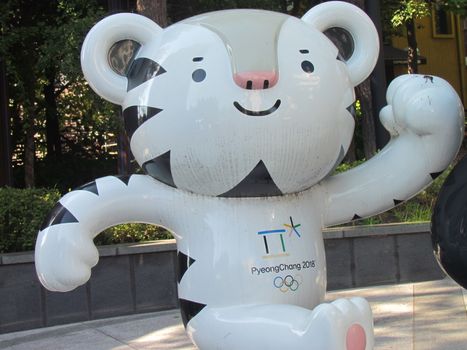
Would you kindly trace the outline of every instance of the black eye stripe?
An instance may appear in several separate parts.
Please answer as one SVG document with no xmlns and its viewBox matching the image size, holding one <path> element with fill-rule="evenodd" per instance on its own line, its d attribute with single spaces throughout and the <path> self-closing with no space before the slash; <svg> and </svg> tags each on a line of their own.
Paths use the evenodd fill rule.
<svg viewBox="0 0 467 350">
<path fill-rule="evenodd" d="M 301 65 L 302 69 L 307 73 L 312 73 L 314 70 L 314 65 L 309 61 L 306 60 L 301 63 Z"/>
<path fill-rule="evenodd" d="M 171 160 L 170 151 L 165 153 L 145 162 L 142 167 L 145 172 L 152 177 L 172 187 L 176 187 L 173 178 L 171 170 Z"/>
<path fill-rule="evenodd" d="M 128 82 L 127 91 L 133 89 L 147 81 L 157 76 L 166 72 L 164 68 L 156 62 L 150 59 L 146 58 L 139 58 L 134 60 L 128 70 L 127 76 Z"/>
<path fill-rule="evenodd" d="M 131 138 L 136 129 L 145 122 L 149 119 L 153 117 L 157 114 L 163 110 L 153 107 L 147 106 L 135 105 L 126 108 L 123 112 L 124 122 L 125 129 L 129 138 Z"/>
</svg>

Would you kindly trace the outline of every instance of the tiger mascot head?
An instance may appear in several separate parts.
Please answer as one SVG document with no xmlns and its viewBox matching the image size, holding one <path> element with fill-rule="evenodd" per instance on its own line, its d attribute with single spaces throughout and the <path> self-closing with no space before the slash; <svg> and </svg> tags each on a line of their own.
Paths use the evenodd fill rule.
<svg viewBox="0 0 467 350">
<path fill-rule="evenodd" d="M 131 140 L 131 149 L 137 161 L 148 175 L 171 186 L 199 194 L 226 197 L 272 196 L 298 192 L 313 186 L 333 171 L 343 158 L 351 142 L 354 126 L 352 110 L 355 99 L 354 88 L 370 74 L 375 64 L 379 49 L 377 33 L 370 19 L 356 7 L 342 3 L 328 2 L 307 12 L 301 19 L 278 13 L 259 10 L 228 10 L 209 13 L 190 18 L 163 29 L 147 18 L 134 14 L 118 14 L 105 18 L 94 26 L 86 37 L 81 54 L 83 72 L 91 87 L 104 98 L 122 106 L 125 128 Z M 115 44 L 125 40 L 136 42 L 138 48 L 131 56 L 125 70 L 115 70 L 110 53 Z M 339 43 L 344 43 L 344 53 L 338 50 Z"/>
</svg>

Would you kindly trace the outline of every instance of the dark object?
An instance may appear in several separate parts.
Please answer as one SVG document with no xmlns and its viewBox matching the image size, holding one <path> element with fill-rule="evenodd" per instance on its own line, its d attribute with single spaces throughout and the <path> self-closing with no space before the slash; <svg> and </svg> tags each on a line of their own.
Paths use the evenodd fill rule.
<svg viewBox="0 0 467 350">
<path fill-rule="evenodd" d="M 230 190 L 218 196 L 221 197 L 252 197 L 275 196 L 280 196 L 282 193 L 273 180 L 263 161 L 260 161 L 250 173 L 238 184 Z"/>
<path fill-rule="evenodd" d="M 187 323 L 201 311 L 206 305 L 192 301 L 183 299 L 179 299 L 180 305 L 180 309 L 183 323 L 186 328 Z"/>
<path fill-rule="evenodd" d="M 127 76 L 128 80 L 128 84 L 127 89 L 129 91 L 137 87 L 147 81 L 157 76 L 166 72 L 166 70 L 156 62 L 153 61 L 147 58 L 142 57 L 134 60 L 129 66 Z"/>
<path fill-rule="evenodd" d="M 171 169 L 170 151 L 169 151 L 151 160 L 144 163 L 142 167 L 145 172 L 152 177 L 159 181 L 168 185 L 172 187 L 176 187 L 172 176 Z"/>
<path fill-rule="evenodd" d="M 431 234 L 433 248 L 435 256 L 443 270 L 462 287 L 467 288 L 467 157 L 464 157 L 454 168 L 447 178 L 441 189 L 432 215 Z"/>
<path fill-rule="evenodd" d="M 121 182 L 122 181 L 127 187 L 130 180 L 131 176 L 131 175 L 119 175 L 114 177 L 118 178 Z"/>
<path fill-rule="evenodd" d="M 78 190 L 82 190 L 94 193 L 94 194 L 99 195 L 98 189 L 97 186 L 96 181 L 92 181 L 75 189 Z"/>
<path fill-rule="evenodd" d="M 188 269 L 196 260 L 179 251 L 178 250 L 177 257 L 178 264 L 177 277 L 178 283 L 180 283 L 183 277 L 183 276 Z"/>
<path fill-rule="evenodd" d="M 125 129 L 127 134 L 130 139 L 135 131 L 140 126 L 145 122 L 163 110 L 154 107 L 146 106 L 131 106 L 126 108 L 123 112 L 124 123 Z"/>
<path fill-rule="evenodd" d="M 141 46 L 140 44 L 135 41 L 131 40 L 123 40 L 116 43 L 109 49 L 108 58 L 110 66 L 118 75 L 126 76 L 131 65 L 134 60 L 137 53 Z"/>
<path fill-rule="evenodd" d="M 338 55 L 337 59 L 345 62 L 351 57 L 354 51 L 355 45 L 352 36 L 348 31 L 343 28 L 337 27 L 333 27 L 324 31 L 324 33 L 333 43 L 338 49 Z"/>
<path fill-rule="evenodd" d="M 51 210 L 49 214 L 44 221 L 40 229 L 41 231 L 50 226 L 66 223 L 77 223 L 78 221 L 69 211 L 58 202 L 55 207 Z"/>
</svg>

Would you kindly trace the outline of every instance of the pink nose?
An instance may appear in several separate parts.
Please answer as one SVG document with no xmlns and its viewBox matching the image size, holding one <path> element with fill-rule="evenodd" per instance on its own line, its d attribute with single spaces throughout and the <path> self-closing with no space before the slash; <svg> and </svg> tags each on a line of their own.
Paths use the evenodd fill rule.
<svg viewBox="0 0 467 350">
<path fill-rule="evenodd" d="M 260 89 L 265 89 L 270 88 L 276 84 L 278 80 L 278 74 L 273 71 L 251 71 L 247 72 L 243 72 L 234 74 L 234 80 L 238 86 L 247 89 L 253 90 Z"/>
</svg>

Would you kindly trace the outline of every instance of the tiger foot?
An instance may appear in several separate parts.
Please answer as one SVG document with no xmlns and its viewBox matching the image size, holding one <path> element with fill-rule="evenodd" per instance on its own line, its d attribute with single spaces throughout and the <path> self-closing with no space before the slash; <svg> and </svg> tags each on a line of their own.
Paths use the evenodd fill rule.
<svg viewBox="0 0 467 350">
<path fill-rule="evenodd" d="M 339 299 L 329 304 L 322 304 L 316 307 L 313 311 L 314 318 L 318 323 L 333 329 L 329 332 L 327 337 L 332 344 L 326 348 L 349 350 L 369 350 L 373 349 L 374 342 L 373 335 L 373 324 L 371 308 L 366 300 L 362 298 L 354 298 L 350 299 Z M 318 327 L 317 332 L 322 335 L 323 330 Z"/>
<path fill-rule="evenodd" d="M 222 308 L 206 307 L 188 323 L 187 328 L 188 333 L 199 349 L 207 350 L 220 348 L 234 350 L 238 349 L 247 350 L 256 350 L 260 349 L 279 350 L 286 348 L 301 350 L 373 350 L 373 328 L 372 313 L 368 302 L 360 297 L 351 299 L 340 299 L 330 303 L 321 304 L 311 311 L 307 309 L 291 305 L 280 304 L 252 305 L 241 305 Z"/>
</svg>

